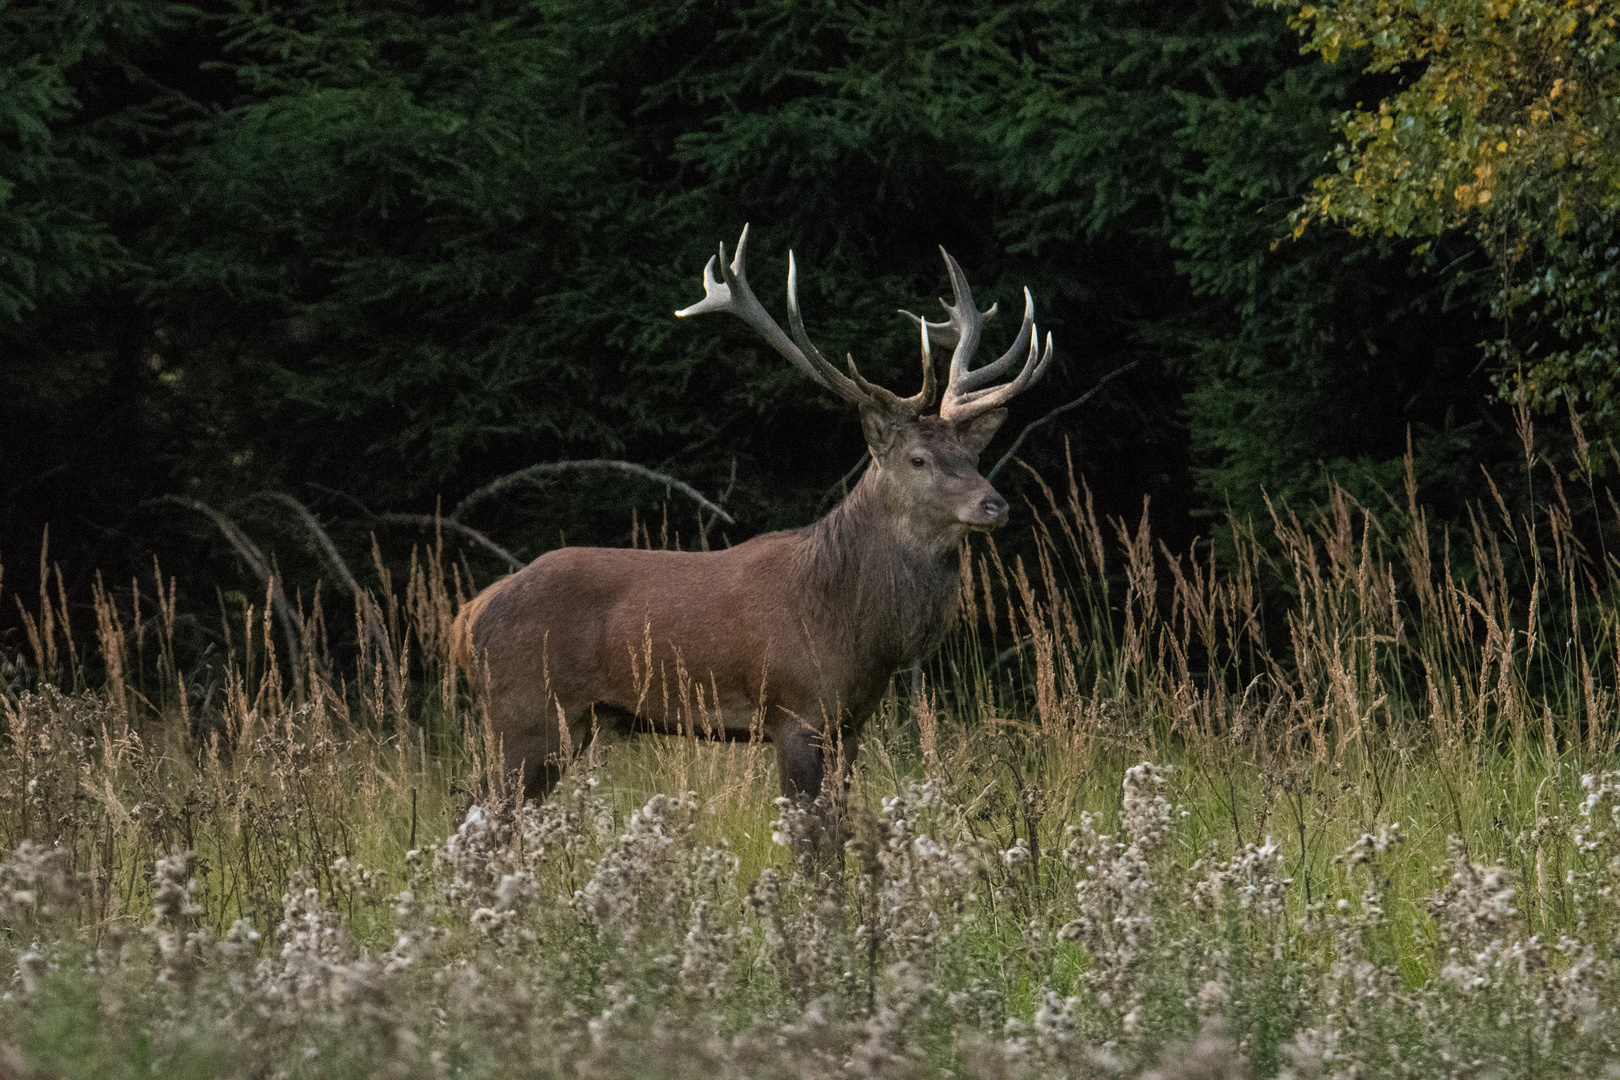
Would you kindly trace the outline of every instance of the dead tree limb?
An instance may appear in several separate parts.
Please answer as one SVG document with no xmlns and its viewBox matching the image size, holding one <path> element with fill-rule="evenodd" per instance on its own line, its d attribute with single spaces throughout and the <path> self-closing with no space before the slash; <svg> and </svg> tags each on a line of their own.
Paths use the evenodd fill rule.
<svg viewBox="0 0 1620 1080">
<path fill-rule="evenodd" d="M 505 548 L 499 545 L 485 534 L 456 520 L 442 516 L 390 512 L 371 516 L 381 523 L 405 525 L 429 529 L 441 527 L 463 537 L 505 561 L 511 571 L 520 570 L 524 564 Z"/>
<path fill-rule="evenodd" d="M 723 509 L 688 484 L 664 473 L 630 462 L 608 459 L 540 463 L 499 477 L 468 495 L 451 512 L 448 520 L 457 520 L 473 506 L 516 484 L 539 482 L 543 477 L 578 471 L 597 471 L 614 472 L 654 481 L 665 486 L 666 491 L 678 491 L 712 514 L 730 524 L 735 524 L 735 519 Z"/>
<path fill-rule="evenodd" d="M 734 455 L 731 460 L 729 478 L 726 486 L 717 499 L 717 504 L 722 507 L 730 497 L 735 487 L 737 479 L 737 459 Z M 701 540 L 706 547 L 708 536 L 714 525 L 720 518 L 716 515 L 711 515 L 705 522 L 700 508 L 699 517 Z"/>
<path fill-rule="evenodd" d="M 317 484 L 312 484 L 316 489 L 341 499 L 353 506 L 369 519 L 382 524 L 391 524 L 433 529 L 442 528 L 459 535 L 502 559 L 513 572 L 526 565 L 509 551 L 495 542 L 487 534 L 441 514 L 437 515 L 390 512 L 378 514 L 352 495 Z"/>
<path fill-rule="evenodd" d="M 1133 361 L 1115 369 L 1103 377 L 1089 390 L 1078 398 L 1054 409 L 1026 426 L 1009 449 L 986 475 L 986 479 L 992 481 L 1002 468 L 1012 460 L 1027 438 L 1037 429 L 1051 422 L 1060 416 L 1086 403 L 1110 381 L 1117 376 L 1136 367 L 1140 361 Z"/>
<path fill-rule="evenodd" d="M 871 460 L 871 453 L 868 448 L 861 456 L 854 466 L 837 482 L 829 488 L 818 505 L 818 514 L 836 495 L 841 498 L 847 495 L 851 485 L 859 476 Z"/>
<path fill-rule="evenodd" d="M 397 665 L 380 608 L 369 592 L 361 587 L 350 571 L 329 536 L 311 512 L 297 499 L 287 493 L 267 492 L 260 496 L 280 503 L 293 511 L 342 582 L 360 606 L 367 626 L 367 632 L 379 650 L 390 678 L 398 678 Z"/>
<path fill-rule="evenodd" d="M 152 501 L 179 506 L 209 518 L 242 560 L 268 590 L 276 616 L 282 628 L 294 685 L 295 703 L 301 706 L 306 697 L 303 669 L 303 658 L 300 643 L 302 639 L 302 614 L 294 610 L 286 597 L 279 573 L 262 551 L 231 518 L 205 503 L 175 495 L 166 495 Z"/>
</svg>

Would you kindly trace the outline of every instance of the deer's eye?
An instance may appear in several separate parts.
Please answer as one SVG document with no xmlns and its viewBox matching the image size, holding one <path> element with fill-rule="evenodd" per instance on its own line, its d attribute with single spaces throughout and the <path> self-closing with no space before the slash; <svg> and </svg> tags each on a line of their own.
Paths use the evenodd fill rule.
<svg viewBox="0 0 1620 1080">
<path fill-rule="evenodd" d="M 916 468 L 922 468 L 926 466 L 926 459 L 919 455 L 911 457 L 910 461 L 911 465 Z"/>
</svg>

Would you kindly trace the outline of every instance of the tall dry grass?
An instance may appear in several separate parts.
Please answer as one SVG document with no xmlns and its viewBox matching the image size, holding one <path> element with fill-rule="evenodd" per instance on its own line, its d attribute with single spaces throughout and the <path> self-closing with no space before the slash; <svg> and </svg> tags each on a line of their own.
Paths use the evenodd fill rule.
<svg viewBox="0 0 1620 1080">
<path fill-rule="evenodd" d="M 551 805 L 519 807 L 492 736 L 451 657 L 449 627 L 472 587 L 438 539 L 393 570 L 374 541 L 365 582 L 342 567 L 342 605 L 268 579 L 262 601 L 222 610 L 217 660 L 186 666 L 176 645 L 179 587 L 160 571 L 116 590 L 97 578 L 81 611 L 42 544 L 38 597 L 16 598 L 25 645 L 0 667 L 0 844 L 14 855 L 0 867 L 1 950 L 15 971 L 0 1030 L 63 1073 L 126 1069 L 138 1043 L 227 1075 L 210 1046 L 255 1045 L 272 1073 L 503 1075 L 526 1068 L 627 1076 L 649 1052 L 678 1054 L 670 1074 L 914 1075 L 941 1067 L 985 1076 L 1188 1068 L 1186 1075 L 1336 1075 L 1335 1059 L 1366 1069 L 1543 1069 L 1617 1060 L 1597 1033 L 1619 1006 L 1604 945 L 1620 927 L 1616 825 L 1617 560 L 1603 545 L 1620 517 L 1582 435 L 1568 476 L 1536 458 L 1526 417 L 1526 487 L 1542 497 L 1517 509 L 1498 491 L 1456 528 L 1431 521 L 1408 464 L 1405 489 L 1374 509 L 1339 492 L 1309 513 L 1284 507 L 1180 553 L 1154 540 L 1150 518 L 1103 521 L 1074 469 L 1055 489 L 1037 479 L 1027 544 L 976 541 L 963 562 L 964 619 L 940 656 L 895 686 L 863 740 L 841 859 L 800 858 L 791 839 L 811 825 L 780 804 L 768 745 L 713 741 L 698 698 L 672 735 L 590 744 Z M 49 1057 L 44 1034 L 76 1018 L 107 1024 L 115 1042 Z M 365 1055 L 355 1061 L 338 1033 L 357 1024 Z M 1464 1036 L 1499 1048 L 1462 1060 Z"/>
</svg>

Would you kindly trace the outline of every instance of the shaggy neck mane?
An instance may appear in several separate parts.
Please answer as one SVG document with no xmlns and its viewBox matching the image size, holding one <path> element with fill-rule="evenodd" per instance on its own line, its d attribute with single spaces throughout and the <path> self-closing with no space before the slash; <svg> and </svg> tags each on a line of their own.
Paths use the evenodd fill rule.
<svg viewBox="0 0 1620 1080">
<path fill-rule="evenodd" d="M 868 469 L 853 491 L 824 518 L 800 531 L 802 550 L 797 571 L 811 604 L 806 616 L 862 662 L 875 665 L 885 679 L 893 669 L 927 653 L 937 646 L 956 611 L 959 602 L 960 576 L 958 549 L 954 546 L 942 552 L 922 550 L 906 538 L 894 513 L 885 504 L 875 466 Z"/>
</svg>

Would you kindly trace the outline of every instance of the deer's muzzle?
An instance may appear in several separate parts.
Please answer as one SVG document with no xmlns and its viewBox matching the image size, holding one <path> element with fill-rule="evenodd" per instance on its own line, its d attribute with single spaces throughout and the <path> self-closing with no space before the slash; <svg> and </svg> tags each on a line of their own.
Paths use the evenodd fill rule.
<svg viewBox="0 0 1620 1080">
<path fill-rule="evenodd" d="M 959 512 L 959 520 L 968 525 L 981 528 L 993 528 L 1004 524 L 1007 519 L 1009 511 L 1009 503 L 998 493 L 991 490 L 979 500 Z"/>
</svg>

